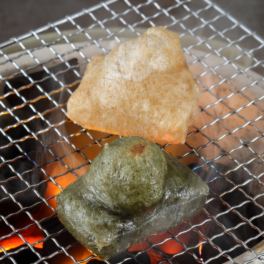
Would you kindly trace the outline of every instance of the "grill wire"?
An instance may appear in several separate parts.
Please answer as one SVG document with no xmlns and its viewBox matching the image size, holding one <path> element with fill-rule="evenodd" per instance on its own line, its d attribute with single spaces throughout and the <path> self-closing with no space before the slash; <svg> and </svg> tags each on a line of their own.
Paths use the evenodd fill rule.
<svg viewBox="0 0 264 264">
<path fill-rule="evenodd" d="M 248 253 L 247 262 L 261 261 L 264 257 L 264 253 L 250 248 L 253 241 L 262 241 L 264 229 L 255 224 L 257 220 L 264 220 L 263 204 L 261 200 L 263 196 L 263 178 L 264 173 L 263 158 L 264 134 L 263 117 L 263 50 L 264 43 L 261 38 L 242 25 L 235 19 L 209 0 L 187 1 L 189 0 L 143 1 L 136 5 L 128 0 L 109 0 L 56 22 L 4 43 L 0 47 L 0 77 L 1 81 L 0 94 L 0 117 L 7 116 L 13 121 L 6 126 L 0 126 L 0 134 L 5 140 L 0 142 L 1 168 L 7 166 L 13 173 L 12 180 L 24 181 L 25 187 L 19 194 L 29 191 L 33 192 L 37 201 L 29 206 L 22 205 L 17 199 L 17 194 L 8 191 L 5 180 L 0 177 L 0 186 L 3 193 L 17 205 L 17 210 L 8 215 L 0 214 L 2 224 L 9 228 L 9 232 L 1 237 L 1 241 L 17 234 L 25 244 L 12 250 L 1 249 L 0 262 L 17 263 L 15 256 L 25 250 L 30 250 L 35 258 L 34 263 L 50 263 L 58 255 L 65 255 L 74 263 L 87 263 L 93 256 L 77 260 L 70 250 L 77 242 L 66 245 L 57 238 L 67 231 L 63 228 L 52 232 L 42 224 L 48 220 L 54 218 L 55 212 L 49 202 L 53 197 L 45 197 L 38 187 L 50 183 L 62 190 L 63 188 L 55 179 L 69 172 L 79 178 L 78 170 L 87 167 L 93 158 L 88 152 L 91 148 L 100 150 L 110 136 L 96 134 L 76 126 L 69 134 L 65 132 L 70 122 L 66 117 L 65 102 L 80 81 L 84 66 L 89 62 L 91 56 L 87 52 L 92 44 L 99 52 L 108 52 L 109 48 L 105 42 L 118 43 L 128 36 L 133 37 L 139 35 L 143 28 L 160 25 L 179 32 L 183 42 L 183 47 L 190 66 L 201 65 L 195 76 L 203 92 L 209 94 L 211 99 L 202 106 L 202 114 L 207 116 L 206 122 L 189 132 L 184 151 L 178 158 L 187 159 L 195 155 L 199 163 L 196 167 L 198 175 L 201 170 L 218 172 L 211 178 L 207 178 L 211 191 L 202 214 L 201 221 L 191 222 L 186 221 L 185 227 L 179 232 L 157 243 L 149 242 L 149 248 L 155 249 L 170 240 L 180 241 L 181 235 L 191 232 L 201 238 L 194 244 L 182 243 L 185 250 L 163 258 L 170 263 L 176 263 L 177 257 L 188 254 L 192 257 L 193 263 L 214 263 L 221 258 L 223 262 L 234 263 L 243 263 L 233 257 L 232 252 L 239 248 Z M 56 249 L 44 257 L 36 247 L 25 239 L 23 231 L 33 225 L 42 231 L 45 237 L 34 244 L 51 240 Z M 45 180 L 34 184 L 25 180 L 25 173 L 34 173 L 33 169 L 25 171 L 17 170 L 17 165 L 23 159 L 29 159 L 35 168 L 45 175 Z M 33 159 L 23 148 L 23 144 L 29 142 L 37 142 L 39 151 L 45 150 L 45 162 L 37 158 Z M 228 90 L 223 96 L 216 93 L 217 87 L 240 80 L 246 77 L 246 84 L 239 84 L 235 91 Z M 83 158 L 83 162 L 76 167 L 69 162 L 65 162 L 67 157 L 58 148 L 67 149 L 71 158 L 76 153 Z M 57 175 L 50 177 L 44 167 L 59 161 L 64 170 Z M 235 240 L 231 247 L 224 249 L 218 246 L 216 240 L 224 234 Z M 42 205 L 50 209 L 54 214 L 41 218 L 36 218 L 32 210 Z M 215 253 L 206 259 L 201 258 L 198 253 L 199 244 L 209 245 Z M 29 220 L 31 224 L 18 228 L 10 219 L 21 214 Z M 249 226 L 256 231 L 243 240 L 236 234 L 241 226 Z M 236 191 L 243 196 L 243 201 L 229 204 L 224 197 Z M 236 225 L 226 226 L 221 220 L 225 215 L 235 214 L 239 221 Z M 252 204 L 259 209 L 248 218 L 239 210 L 248 204 Z M 5 158 L 3 152 L 14 146 L 20 155 L 11 159 Z M 205 227 L 212 222 L 220 231 L 209 237 Z M 14 139 L 9 132 L 21 128 L 27 131 L 26 135 Z M 88 143 L 80 147 L 72 142 L 79 137 L 85 137 Z M 218 185 L 219 179 L 228 186 L 219 193 L 213 192 Z M 240 124 L 224 127 L 231 116 L 237 118 Z M 222 211 L 214 213 L 210 209 L 216 200 L 221 205 Z M 214 116 L 214 109 L 220 105 L 225 109 L 221 116 Z M 238 96 L 244 102 L 238 107 L 229 102 Z M 215 166 L 216 162 L 223 164 L 228 160 L 228 170 Z M 257 114 L 251 115 L 243 112 L 252 107 L 257 110 Z M 198 145 L 192 142 L 192 137 L 203 138 L 202 143 Z M 238 181 L 234 180 L 233 173 L 247 175 Z M 254 96 L 246 92 L 259 87 L 260 92 Z M 23 83 L 14 85 L 14 78 L 23 78 Z M 243 133 L 249 130 L 255 132 L 246 138 Z M 225 140 L 232 137 L 233 144 L 224 144 Z M 33 73 L 42 71 L 41 77 L 36 77 Z M 126 257 L 118 263 L 126 263 L 130 257 Z M 24 110 L 31 115 L 18 114 Z M 213 76 L 213 83 L 205 82 Z M 46 81 L 54 86 L 47 88 Z M 169 151 L 171 146 L 164 146 L 165 150 Z M 228 75 L 221 74 L 224 70 L 228 71 Z M 43 48 L 48 56 L 43 56 Z M 212 134 L 213 129 L 220 129 Z M 61 51 L 60 47 L 68 47 Z M 219 123 L 224 129 L 218 127 Z M 76 55 L 78 60 L 73 60 Z"/>
</svg>

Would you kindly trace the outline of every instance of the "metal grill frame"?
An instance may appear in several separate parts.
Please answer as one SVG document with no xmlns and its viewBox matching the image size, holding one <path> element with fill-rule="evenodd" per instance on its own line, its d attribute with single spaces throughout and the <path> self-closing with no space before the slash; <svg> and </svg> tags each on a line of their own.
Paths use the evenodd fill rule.
<svg viewBox="0 0 264 264">
<path fill-rule="evenodd" d="M 44 64 L 33 52 L 39 48 L 28 49 L 27 40 L 33 39 L 39 43 L 39 47 L 45 47 L 55 56 L 58 61 L 66 66 L 66 72 L 71 69 L 79 80 L 82 76 L 75 67 L 71 65 L 64 57 L 68 54 L 58 53 L 53 46 L 62 42 L 69 45 L 72 49 L 68 53 L 77 52 L 86 64 L 89 60 L 83 51 L 85 43 L 80 46 L 70 39 L 79 34 L 83 34 L 87 40 L 87 44 L 91 43 L 104 52 L 109 52 L 102 44 L 100 39 L 93 38 L 89 31 L 98 28 L 106 32 L 106 40 L 112 39 L 116 42 L 120 42 L 120 35 L 127 29 L 136 36 L 142 32 L 137 29 L 143 25 L 143 27 L 161 25 L 169 28 L 177 25 L 182 29 L 180 34 L 182 38 L 187 34 L 198 40 L 193 44 L 184 48 L 184 52 L 192 58 L 192 63 L 198 62 L 212 73 L 218 76 L 220 81 L 205 89 L 214 97 L 213 89 L 222 84 L 233 79 L 242 74 L 250 79 L 252 79 L 250 72 L 257 69 L 263 74 L 263 58 L 259 58 L 254 54 L 263 50 L 264 40 L 246 27 L 242 25 L 234 18 L 209 0 L 197 0 L 197 9 L 193 8 L 194 1 L 188 0 L 171 0 L 169 6 L 164 5 L 158 0 L 148 0 L 136 5 L 128 0 L 123 0 L 122 4 L 126 6 L 125 10 L 121 12 L 116 11 L 117 0 L 109 0 L 45 26 L 21 36 L 0 44 L 0 53 L 1 57 L 0 66 L 12 65 L 14 73 L 4 76 L 0 74 L 0 80 L 11 89 L 9 93 L 0 96 L 0 106 L 21 125 L 28 131 L 28 137 L 20 138 L 18 142 L 33 138 L 39 142 L 39 136 L 51 129 L 63 141 L 71 146 L 73 152 L 80 152 L 69 140 L 76 135 L 63 135 L 58 128 L 67 121 L 63 120 L 56 124 L 49 123 L 44 114 L 35 109 L 33 104 L 29 104 L 35 115 L 25 120 L 20 120 L 13 112 L 17 109 L 8 108 L 2 100 L 13 94 L 21 98 L 24 104 L 28 104 L 27 100 L 8 82 L 14 75 L 19 74 L 23 76 L 54 104 L 54 108 L 60 108 L 66 116 L 66 113 L 62 105 L 57 102 L 37 83 L 29 76 L 28 71 L 39 67 L 62 87 L 54 92 L 59 93 L 63 89 L 69 93 L 73 92 L 47 68 L 48 60 Z M 198 132 L 208 139 L 208 143 L 196 149 L 189 145 L 190 152 L 185 153 L 184 158 L 194 152 L 206 165 L 222 158 L 222 154 L 209 161 L 198 152 L 208 145 L 213 144 L 221 150 L 221 146 L 217 143 L 227 136 L 249 126 L 254 126 L 259 135 L 254 138 L 245 146 L 245 142 L 230 151 L 228 156 L 237 165 L 222 175 L 225 176 L 242 167 L 249 174 L 249 179 L 240 185 L 228 180 L 234 187 L 221 195 L 219 199 L 224 203 L 221 197 L 248 183 L 254 179 L 259 180 L 264 174 L 254 175 L 246 166 L 258 159 L 264 158 L 248 145 L 264 138 L 263 131 L 253 124 L 263 118 L 263 114 L 252 120 L 248 120 L 240 114 L 242 110 L 263 100 L 264 94 L 258 98 L 252 100 L 244 92 L 247 88 L 260 85 L 263 80 L 263 75 L 260 79 L 251 81 L 250 85 L 242 87 L 239 92 L 249 103 L 238 109 L 234 109 L 225 103 L 224 99 L 233 97 L 236 92 L 230 93 L 227 97 L 219 98 L 213 103 L 208 104 L 203 110 L 210 115 L 209 109 L 222 102 L 229 109 L 228 113 L 197 129 Z M 208 216 L 208 220 L 190 227 L 172 238 L 178 240 L 178 236 L 191 230 L 198 233 L 204 239 L 202 243 L 208 243 L 219 252 L 216 256 L 204 262 L 196 254 L 192 253 L 195 260 L 202 263 L 208 263 L 221 256 L 225 256 L 230 263 L 235 263 L 228 253 L 235 249 L 233 247 L 223 252 L 213 241 L 220 233 L 211 238 L 207 237 L 198 228 L 210 220 L 216 222 L 224 232 L 230 233 L 237 243 L 252 254 L 252 260 L 259 258 L 264 255 L 256 252 L 247 246 L 248 241 L 242 241 L 232 233 L 232 227 L 228 230 L 216 219 L 221 215 L 226 214 L 232 210 L 239 214 L 236 210 L 241 204 L 212 217 L 209 212 L 203 209 Z M 216 139 L 211 139 L 202 131 L 218 122 L 229 117 L 231 115 L 236 115 L 244 121 L 244 125 L 227 132 Z M 27 242 L 21 233 L 27 226 L 22 229 L 15 229 L 8 221 L 9 216 L 5 217 L 1 215 L 1 220 L 13 230 L 6 238 L 16 233 L 26 244 L 12 251 L 5 251 L 1 259 L 8 259 L 13 263 L 17 263 L 12 256 L 28 247 L 39 259 L 36 263 L 48 263 L 50 256 L 45 259 L 35 250 L 33 245 Z M 0 185 L 4 192 L 19 205 L 21 211 L 25 212 L 35 225 L 43 231 L 46 237 L 50 237 L 58 247 L 56 254 L 64 253 L 75 263 L 82 263 L 89 260 L 93 257 L 84 260 L 78 261 L 68 253 L 68 248 L 60 245 L 56 239 L 56 234 L 49 234 L 31 214 L 29 208 L 25 208 L 16 201 L 15 197 L 6 190 L 3 185 Z M 236 151 L 246 147 L 256 156 L 243 163 L 233 158 L 231 154 Z M 33 132 L 26 124 L 33 119 L 39 119 L 47 124 L 48 129 Z M 232 65 L 236 71 L 228 80 L 219 74 L 218 69 L 226 65 Z M 26 155 L 15 141 L 7 135 L 7 131 L 13 127 L 8 127 L 0 129 L 0 133 L 6 137 L 10 143 L 16 146 L 22 155 Z M 191 51 L 201 45 L 207 46 L 207 54 L 201 58 L 194 55 Z M 32 60 L 33 66 L 26 68 L 21 67 L 17 61 L 24 56 L 29 56 Z M 221 57 L 222 63 L 215 66 L 209 66 L 205 60 L 212 55 Z M 223 55 L 224 49 L 234 47 L 240 52 L 233 59 Z M 259 232 L 258 236 L 262 237 L 264 232 L 252 223 L 253 219 L 247 219 L 240 214 L 241 221 L 252 226 Z M 10 160 L 6 160 L 0 155 L 1 163 L 6 163 L 17 177 L 23 180 L 23 176 L 14 169 Z M 219 38 L 226 40 L 226 45 L 217 49 L 210 42 Z M 87 16 L 93 22 L 85 29 L 77 20 Z M 242 68 L 236 64 L 245 56 L 252 60 L 251 64 Z M 223 19 L 229 26 L 220 31 L 214 25 L 219 19 Z M 179 8 L 183 9 L 186 15 L 178 19 L 170 13 Z M 42 33 L 53 31 L 57 37 L 51 41 L 44 39 Z M 103 11 L 112 15 L 99 21 L 94 13 Z M 263 210 L 263 206 L 256 201 L 261 195 L 253 197 L 245 193 L 247 198 Z M 210 30 L 212 34 L 206 38 L 199 36 L 199 31 L 205 28 Z M 188 27 L 185 23 L 189 19 L 195 19 L 201 23 L 197 26 Z M 117 22 L 120 27 L 117 32 L 105 24 L 112 21 Z M 142 9 L 150 6 L 157 11 L 148 17 Z M 126 17 L 130 13 L 140 17 L 133 23 L 127 22 Z M 81 129 L 78 133 L 86 133 L 98 146 L 102 146 L 99 140 L 94 139 L 88 131 Z M 227 36 L 233 30 L 239 30 L 239 37 L 235 40 Z M 243 47 L 248 37 L 254 41 L 254 47 L 247 48 Z M 184 246 L 185 250 L 177 255 L 182 254 L 191 249 L 197 249 L 200 243 L 192 247 Z M 207 18 L 205 13 L 211 9 L 216 15 L 212 18 Z M 49 208 L 55 211 L 36 190 L 36 194 Z M 20 51 L 14 56 L 9 52 L 10 46 Z M 65 25 L 70 26 L 71 32 L 66 34 L 64 29 L 59 28 Z M 66 169 L 74 173 L 77 168 L 73 168 L 64 162 Z M 171 239 L 170 237 L 160 243 L 149 245 L 153 248 Z M 56 161 L 56 155 L 50 149 L 45 146 Z M 166 22 L 155 22 L 158 17 L 164 18 Z M 48 179 L 62 189 L 53 179 L 47 175 Z M 83 153 L 87 162 L 83 166 L 91 162 Z M 200 76 L 206 75 L 209 71 L 205 70 Z M 174 256 L 167 260 L 173 262 Z M 166 19 L 170 19 L 171 23 L 167 23 Z M 211 203 L 211 197 L 206 203 Z M 1 150 L 7 146 L 0 146 Z M 252 236 L 249 240 L 256 239 Z M 124 259 L 120 264 L 128 260 Z M 198 83 L 203 87 L 203 83 Z"/>
</svg>

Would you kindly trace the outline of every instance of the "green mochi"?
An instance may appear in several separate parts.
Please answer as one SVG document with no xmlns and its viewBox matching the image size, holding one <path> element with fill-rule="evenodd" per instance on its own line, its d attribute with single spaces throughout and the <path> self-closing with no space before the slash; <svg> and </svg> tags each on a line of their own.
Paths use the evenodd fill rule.
<svg viewBox="0 0 264 264">
<path fill-rule="evenodd" d="M 209 191 L 207 185 L 187 167 L 165 153 L 156 145 L 138 137 L 120 138 L 106 146 L 93 162 L 89 172 L 63 191 L 57 198 L 57 213 L 60 220 L 71 234 L 82 244 L 104 258 L 108 258 L 126 249 L 131 245 L 140 241 L 150 235 L 167 230 L 175 226 L 184 219 L 189 217 L 199 210 L 205 202 Z"/>
</svg>

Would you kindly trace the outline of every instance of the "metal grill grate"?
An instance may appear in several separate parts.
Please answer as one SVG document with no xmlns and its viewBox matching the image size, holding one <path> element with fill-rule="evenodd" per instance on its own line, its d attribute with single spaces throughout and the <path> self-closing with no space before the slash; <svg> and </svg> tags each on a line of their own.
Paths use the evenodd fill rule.
<svg viewBox="0 0 264 264">
<path fill-rule="evenodd" d="M 0 205 L 6 203 L 16 207 L 0 214 L 1 226 L 0 257 L 1 263 L 21 263 L 17 256 L 29 251 L 33 258 L 32 263 L 59 263 L 62 259 L 78 263 L 85 263 L 94 257 L 90 255 L 79 256 L 75 249 L 84 252 L 73 239 L 64 235 L 68 233 L 56 220 L 54 206 L 54 197 L 58 191 L 63 189 L 64 183 L 61 179 L 79 177 L 104 144 L 113 138 L 113 136 L 85 130 L 71 123 L 66 117 L 65 103 L 80 81 L 84 68 L 93 54 L 107 52 L 119 42 L 138 35 L 147 27 L 160 25 L 179 32 L 188 62 L 201 88 L 200 113 L 189 132 L 186 144 L 177 148 L 169 145 L 164 146 L 165 150 L 194 166 L 194 170 L 207 181 L 210 188 L 210 195 L 202 212 L 194 219 L 185 222 L 179 231 L 168 231 L 165 238 L 154 241 L 150 239 L 147 248 L 136 253 L 120 258 L 119 263 L 125 263 L 132 259 L 138 262 L 139 256 L 152 249 L 160 256 L 159 262 L 166 261 L 170 263 L 251 263 L 264 258 L 264 250 L 261 246 L 264 229 L 263 171 L 264 127 L 263 118 L 264 100 L 263 85 L 263 39 L 251 32 L 237 21 L 209 0 L 155 0 L 143 1 L 136 5 L 128 0 L 110 0 L 4 43 L 0 47 L 0 128 L 1 170 L 9 172 L 9 177 L 5 179 L 0 176 Z M 172 254 L 165 253 L 159 248 L 173 240 L 182 245 L 183 250 Z M 4 247 L 3 242 L 15 236 L 22 244 L 10 250 Z M 43 235 L 31 242 L 26 231 L 32 227 Z M 42 175 L 38 181 L 30 180 L 29 175 Z M 21 195 L 29 196 L 31 201 L 23 202 Z M 11 188 L 19 182 L 21 187 L 17 191 Z M 51 194 L 44 191 L 51 186 L 55 191 Z M 185 236 L 197 238 L 186 242 Z M 38 249 L 38 244 L 44 243 L 44 249 Z M 6 155 L 10 152 L 16 152 L 15 156 Z M 203 244 L 202 254 L 198 252 Z M 27 145 L 32 146 L 29 152 Z M 22 163 L 27 165 L 19 167 Z M 47 247 L 52 249 L 45 251 Z"/>
</svg>

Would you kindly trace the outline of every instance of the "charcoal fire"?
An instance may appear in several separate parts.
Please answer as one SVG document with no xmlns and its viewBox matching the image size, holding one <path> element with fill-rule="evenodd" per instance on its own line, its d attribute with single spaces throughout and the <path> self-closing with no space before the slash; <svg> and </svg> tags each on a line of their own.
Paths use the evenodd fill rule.
<svg viewBox="0 0 264 264">
<path fill-rule="evenodd" d="M 1 161 L 0 166 L 1 170 L 0 177 L 0 212 L 1 216 L 0 225 L 0 233 L 1 237 L 0 244 L 0 259 L 2 259 L 1 253 L 9 252 L 13 255 L 21 256 L 19 248 L 26 252 L 31 245 L 36 250 L 41 252 L 44 247 L 45 238 L 47 234 L 34 221 L 44 222 L 53 217 L 54 213 L 53 208 L 55 207 L 54 198 L 58 192 L 60 183 L 62 187 L 72 182 L 73 178 L 70 173 L 66 173 L 66 179 L 61 180 L 66 172 L 62 170 L 62 166 L 56 165 L 56 170 L 53 171 L 54 163 L 61 164 L 68 161 L 60 161 L 51 163 L 55 158 L 52 154 L 52 148 L 49 144 L 54 144 L 54 141 L 44 139 L 54 138 L 54 134 L 48 127 L 49 123 L 45 123 L 38 115 L 38 111 L 43 111 L 51 108 L 51 102 L 42 98 L 39 90 L 31 84 L 27 78 L 18 76 L 9 81 L 9 85 L 5 86 L 1 86 L 0 101 L 0 155 Z M 47 91 L 54 91 L 56 85 L 48 79 L 42 71 L 31 75 L 34 80 L 40 80 L 39 83 L 45 87 L 47 85 Z M 56 172 L 57 178 L 53 180 L 48 179 L 53 176 Z M 53 69 L 55 72 L 63 68 L 59 66 Z M 21 108 L 22 98 L 27 102 Z M 25 263 L 18 256 L 18 263 Z M 20 96 L 17 95 L 16 89 L 20 92 Z M 44 133 L 48 130 L 48 136 Z M 73 158 L 67 154 L 69 159 Z"/>
<path fill-rule="evenodd" d="M 7 87 L 4 88 L 4 96 L 0 93 L 0 148 L 1 167 L 0 182 L 0 211 L 2 219 L 0 223 L 0 263 L 10 263 L 6 252 L 18 263 L 31 263 L 40 259 L 52 263 L 74 263 L 74 261 L 97 263 L 102 262 L 89 251 L 77 243 L 58 220 L 55 213 L 56 204 L 55 199 L 56 195 L 88 170 L 90 161 L 94 159 L 106 142 L 110 142 L 116 137 L 99 132 L 85 131 L 65 118 L 65 103 L 71 91 L 78 82 L 78 78 L 63 64 L 51 69 L 63 84 L 53 80 L 47 73 L 41 72 L 31 74 L 32 78 L 40 85 L 41 90 L 23 77 L 17 77 L 11 80 L 12 85 L 18 92 L 19 96 Z M 204 208 L 199 214 L 166 232 L 154 235 L 111 258 L 110 263 L 132 263 L 155 264 L 163 262 L 168 263 L 202 263 L 208 261 L 216 264 L 225 262 L 247 250 L 262 240 L 261 232 L 264 228 L 263 203 L 263 159 L 262 155 L 263 143 L 259 133 L 263 126 L 259 117 L 258 105 L 249 103 L 236 87 L 233 95 L 229 84 L 218 85 L 219 90 L 209 89 L 210 85 L 219 81 L 215 76 L 205 76 L 199 79 L 202 89 L 202 97 L 200 101 L 201 112 L 196 117 L 195 125 L 190 128 L 186 145 L 165 146 L 166 151 L 179 158 L 210 185 L 210 195 Z M 246 90 L 245 95 L 251 98 L 255 95 Z M 76 68 L 76 60 L 69 64 Z M 21 94 L 28 103 L 22 103 Z M 43 96 L 43 90 L 51 97 Z M 248 123 L 244 119 L 257 120 Z"/>
<path fill-rule="evenodd" d="M 35 226 L 31 226 L 28 228 L 24 230 L 26 231 L 20 233 L 21 237 L 18 235 L 12 235 L 9 237 L 5 239 L 0 241 L 0 253 L 4 251 L 7 251 L 18 247 L 24 244 L 25 244 L 25 242 L 30 244 L 34 247 L 37 248 L 42 249 L 43 247 L 44 242 L 43 241 L 44 237 L 41 231 Z"/>
</svg>

